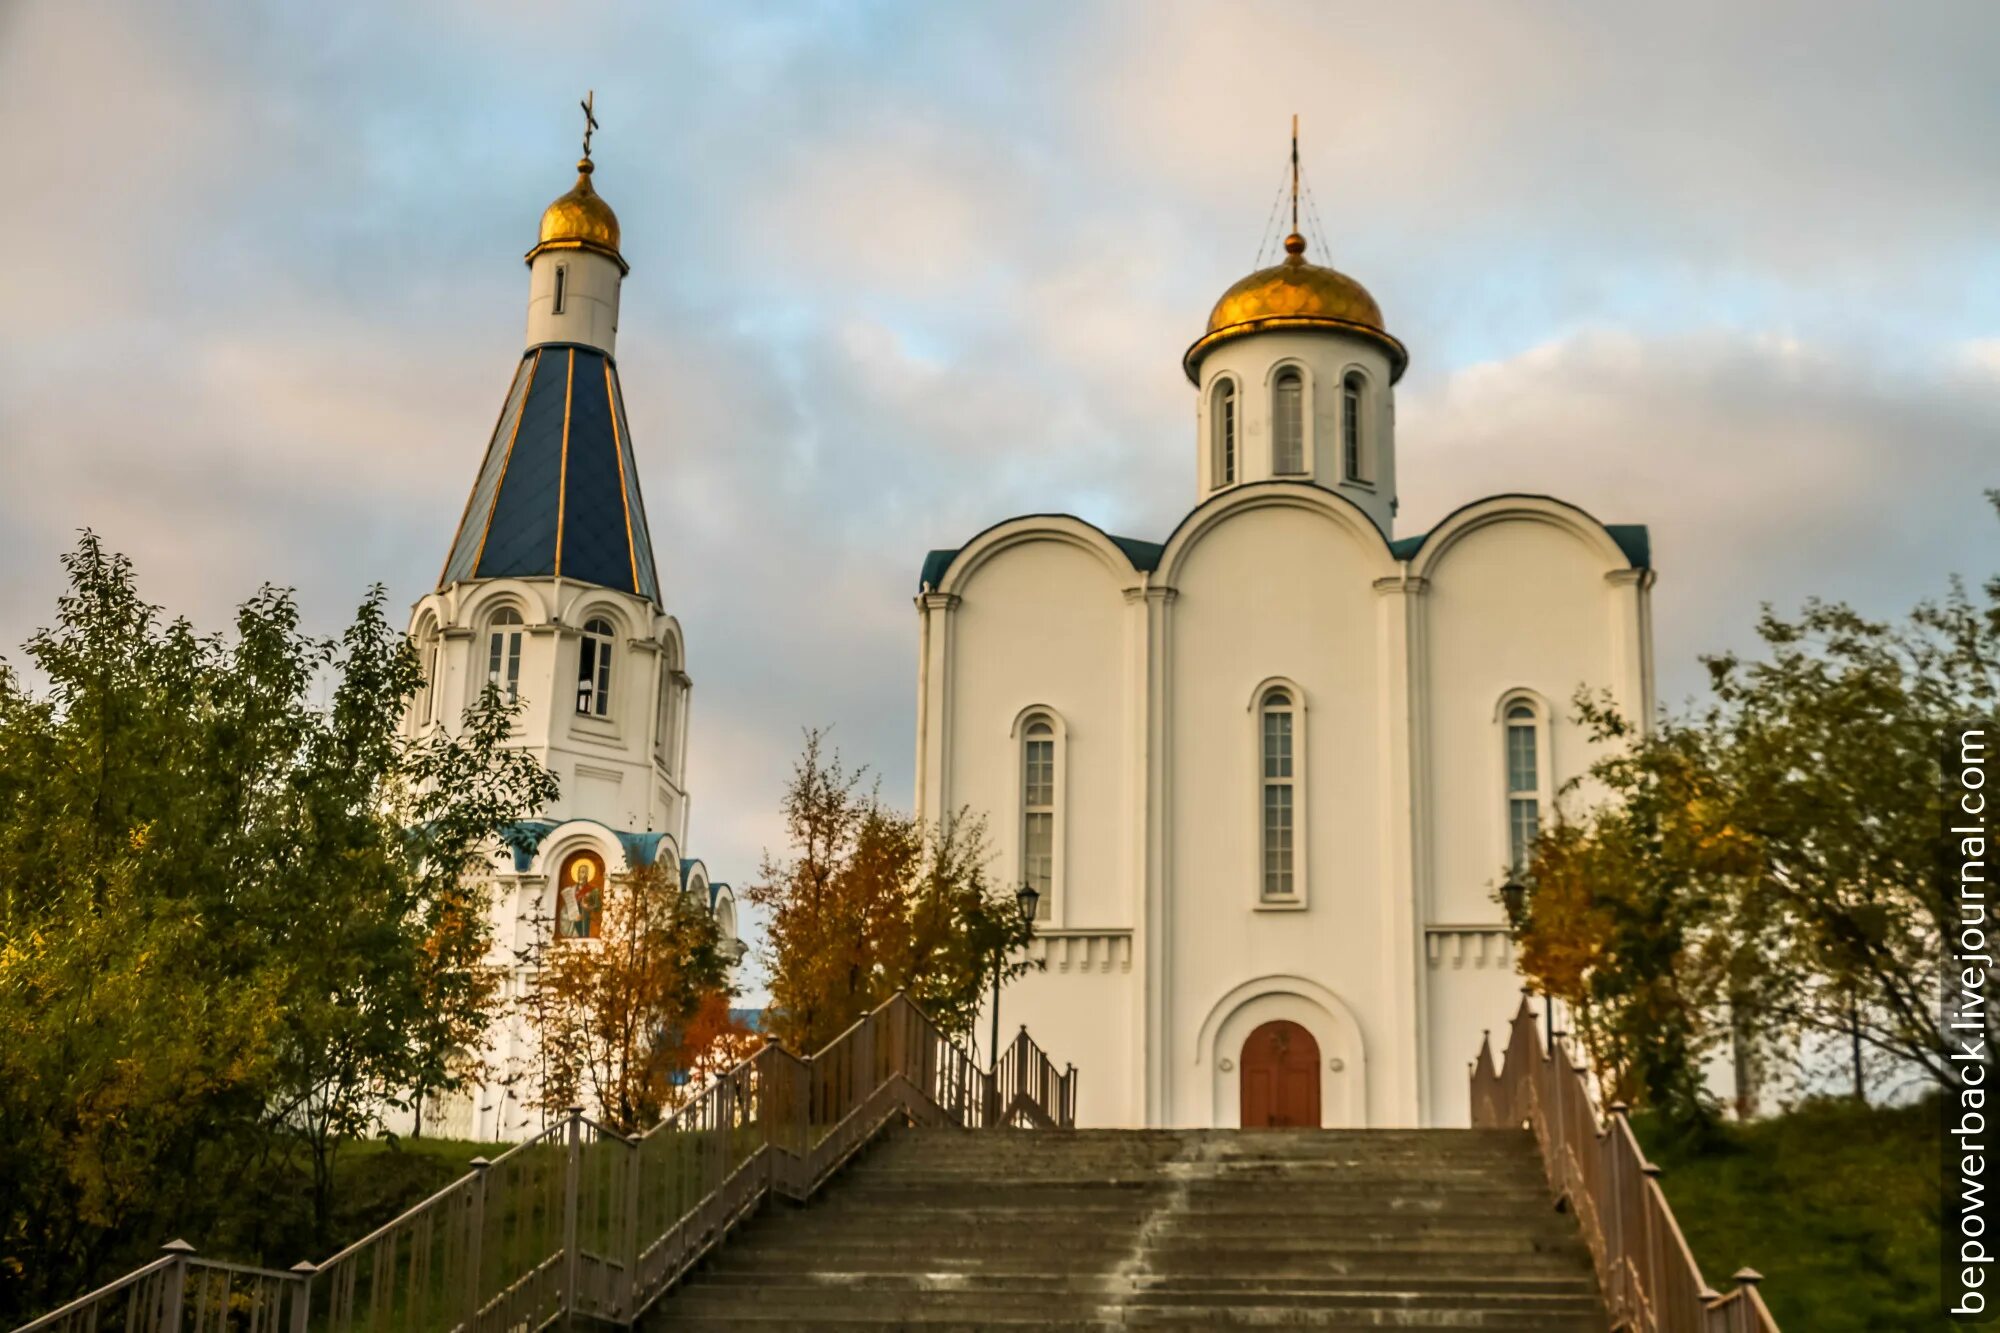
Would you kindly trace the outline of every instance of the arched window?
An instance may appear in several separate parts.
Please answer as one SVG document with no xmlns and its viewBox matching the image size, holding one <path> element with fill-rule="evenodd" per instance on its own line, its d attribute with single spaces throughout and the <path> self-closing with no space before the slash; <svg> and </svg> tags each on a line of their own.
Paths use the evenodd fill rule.
<svg viewBox="0 0 2000 1333">
<path fill-rule="evenodd" d="M 443 693 L 441 676 L 443 664 L 441 641 L 433 627 L 427 627 L 422 633 L 423 680 L 419 700 L 419 718 L 424 724 L 437 721 L 442 711 Z"/>
<path fill-rule="evenodd" d="M 614 634 L 611 624 L 603 618 L 593 618 L 584 624 L 580 647 L 576 711 L 580 714 L 601 717 L 608 716 Z"/>
<path fill-rule="evenodd" d="M 1359 372 L 1349 372 L 1343 381 L 1342 412 L 1343 475 L 1347 481 L 1365 481 L 1363 458 L 1363 418 L 1365 395 L 1365 382 Z"/>
<path fill-rule="evenodd" d="M 566 301 L 566 266 L 557 265 L 554 272 L 553 313 L 559 315 L 564 313 Z"/>
<path fill-rule="evenodd" d="M 1261 702 L 1262 862 L 1262 896 L 1269 901 L 1296 898 L 1296 805 L 1295 716 L 1293 695 L 1283 687 L 1267 690 Z"/>
<path fill-rule="evenodd" d="M 1505 721 L 1505 758 L 1507 801 L 1509 866 L 1516 874 L 1526 869 L 1540 827 L 1540 813 L 1543 788 L 1539 737 L 1540 721 L 1535 708 L 1527 702 L 1514 702 L 1507 707 Z"/>
<path fill-rule="evenodd" d="M 1280 373 L 1275 382 L 1273 400 L 1273 421 L 1274 473 L 1281 475 L 1302 473 L 1305 469 L 1304 440 L 1304 381 L 1299 371 L 1288 368 Z"/>
<path fill-rule="evenodd" d="M 488 681 L 496 687 L 507 702 L 512 703 L 518 700 L 523 631 L 523 619 L 519 611 L 511 607 L 503 607 L 491 619 L 489 632 Z"/>
<path fill-rule="evenodd" d="M 1056 817 L 1056 731 L 1046 716 L 1031 719 L 1023 733 L 1022 766 L 1022 843 L 1021 862 L 1023 882 L 1038 892 L 1036 918 L 1047 919 L 1053 908 Z"/>
<path fill-rule="evenodd" d="M 1237 472 L 1238 444 L 1237 400 L 1234 382 L 1225 378 L 1217 386 L 1214 397 L 1212 413 L 1212 427 L 1215 439 L 1214 485 L 1218 487 L 1234 484 Z"/>
<path fill-rule="evenodd" d="M 659 696 L 657 706 L 655 745 L 659 757 L 670 769 L 675 759 L 677 724 L 677 707 L 679 702 L 678 673 L 673 658 L 663 652 L 660 663 Z"/>
</svg>

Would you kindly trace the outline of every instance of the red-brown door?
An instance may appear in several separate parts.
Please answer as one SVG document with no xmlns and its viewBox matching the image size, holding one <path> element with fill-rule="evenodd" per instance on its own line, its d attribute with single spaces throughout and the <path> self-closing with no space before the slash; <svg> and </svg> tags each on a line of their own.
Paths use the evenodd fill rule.
<svg viewBox="0 0 2000 1333">
<path fill-rule="evenodd" d="M 1321 1119 L 1319 1053 L 1316 1041 L 1309 1032 L 1297 1024 L 1283 1020 L 1266 1023 L 1254 1030 L 1245 1042 L 1241 1057 L 1241 1103 L 1240 1124 L 1245 1128 L 1270 1127 L 1320 1127 Z"/>
</svg>

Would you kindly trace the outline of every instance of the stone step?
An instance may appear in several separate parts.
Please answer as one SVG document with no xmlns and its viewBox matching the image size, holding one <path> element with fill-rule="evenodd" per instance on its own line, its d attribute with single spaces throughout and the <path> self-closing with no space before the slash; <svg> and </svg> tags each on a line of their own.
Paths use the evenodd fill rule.
<svg viewBox="0 0 2000 1333">
<path fill-rule="evenodd" d="M 1150 1294 L 1159 1297 L 1245 1293 L 1253 1296 L 1276 1292 L 1446 1295 L 1595 1296 L 1595 1283 L 1586 1273 L 1529 1277 L 1502 1271 L 1482 1277 L 1456 1273 L 1448 1277 L 1418 1270 L 1395 1273 L 1371 1269 L 1367 1275 L 1326 1276 L 1322 1275 L 1245 1276 L 1234 1272 L 1125 1276 L 1047 1272 L 1001 1273 L 949 1270 L 925 1273 L 891 1269 L 841 1268 L 824 1271 L 794 1270 L 783 1274 L 717 1267 L 704 1270 L 694 1282 L 703 1287 L 753 1286 L 761 1290 L 776 1286 L 827 1289 L 863 1287 L 872 1292 L 996 1290 L 1093 1296 Z"/>
<path fill-rule="evenodd" d="M 1175 1310 L 1207 1310 L 1223 1305 L 1240 1313 L 1258 1309 L 1273 1312 L 1328 1312 L 1351 1317 L 1388 1309 L 1411 1315 L 1427 1312 L 1478 1313 L 1490 1322 L 1520 1315 L 1530 1321 L 1590 1314 L 1596 1307 L 1591 1295 L 1505 1292 L 1438 1293 L 1390 1290 L 1333 1292 L 1274 1287 L 1250 1293 L 1150 1292 L 1092 1294 L 1024 1291 L 998 1287 L 962 1289 L 873 1289 L 769 1284 L 743 1288 L 720 1288 L 696 1281 L 674 1297 L 677 1309 L 688 1314 L 737 1309 L 752 1309 L 802 1318 L 844 1309 L 888 1309 L 903 1317 L 934 1314 L 1035 1314 L 1058 1319 L 1083 1311 Z"/>
<path fill-rule="evenodd" d="M 810 1333 L 830 1329 L 922 1330 L 926 1333 L 984 1333 L 996 1329 L 1035 1329 L 1050 1333 L 1095 1333 L 1100 1330 L 1138 1327 L 1199 1333 L 1220 1328 L 1311 1328 L 1333 1333 L 1367 1333 L 1381 1329 L 1520 1329 L 1543 1333 L 1605 1333 L 1608 1321 L 1602 1312 L 1571 1313 L 1380 1309 L 1371 1311 L 1288 1310 L 1221 1305 L 1175 1309 L 1103 1309 L 1086 1312 L 1066 1311 L 1058 1318 L 1034 1312 L 909 1312 L 894 1310 L 817 1310 L 808 1315 L 739 1309 L 698 1311 L 673 1309 L 671 1300 L 649 1317 L 643 1328 L 704 1333 L 755 1330 L 759 1333 Z"/>
<path fill-rule="evenodd" d="M 1522 1131 L 1164 1131 L 986 1132 L 898 1130 L 870 1146 L 808 1206 L 770 1205 L 737 1231 L 650 1314 L 642 1329 L 1074 1329 L 1123 1328 L 1510 1329 L 1603 1333 L 1607 1323 L 1590 1260 L 1572 1218 L 1553 1210 L 1535 1142 Z"/>
</svg>

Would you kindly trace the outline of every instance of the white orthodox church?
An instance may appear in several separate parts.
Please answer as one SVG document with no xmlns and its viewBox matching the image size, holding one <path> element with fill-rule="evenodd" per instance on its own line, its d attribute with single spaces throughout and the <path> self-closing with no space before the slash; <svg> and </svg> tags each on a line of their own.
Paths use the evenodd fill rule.
<svg viewBox="0 0 2000 1333">
<path fill-rule="evenodd" d="M 1579 687 L 1609 692 L 1629 717 L 1649 718 L 1653 701 L 1649 541 L 1644 527 L 1608 525 L 1555 497 L 1511 493 L 1469 501 L 1426 532 L 1398 532 L 1395 390 L 1408 356 L 1358 281 L 1312 261 L 1295 230 L 1282 261 L 1230 286 L 1182 360 L 1195 394 L 1194 507 L 1160 540 L 1114 536 L 1075 516 L 1039 514 L 1009 519 L 925 560 L 919 592 L 917 802 L 927 818 L 984 812 L 1004 878 L 1040 893 L 1033 956 L 1046 964 L 1006 988 L 1001 1016 L 1081 1071 L 1079 1123 L 1100 1126 L 1453 1126 L 1468 1122 L 1467 1070 L 1486 1028 L 1501 1029 L 1521 1000 L 1498 889 L 1547 818 L 1557 791 L 1590 764 L 1590 742 L 1567 707 Z"/>
<path fill-rule="evenodd" d="M 587 137 L 576 186 L 547 207 L 527 263 L 530 275 L 526 343 L 436 586 L 413 609 L 410 634 L 420 650 L 427 682 L 406 725 L 413 734 L 456 721 L 490 681 L 520 702 L 519 738 L 560 780 L 559 799 L 538 817 L 505 831 L 510 848 L 494 865 L 496 946 L 493 956 L 518 994 L 523 932 L 540 928 L 584 940 L 596 935 L 599 894 L 607 879 L 661 861 L 678 871 L 684 888 L 705 897 L 738 958 L 735 897 L 685 850 L 689 811 L 686 746 L 691 685 L 680 627 L 663 605 L 615 354 L 621 283 L 627 272 L 615 214 L 593 188 Z M 541 1128 L 541 1117 L 522 1087 L 502 1080 L 529 1060 L 527 1033 L 505 1022 L 492 1035 L 492 1082 L 443 1107 L 442 1133 L 486 1140 L 516 1138 Z"/>
</svg>

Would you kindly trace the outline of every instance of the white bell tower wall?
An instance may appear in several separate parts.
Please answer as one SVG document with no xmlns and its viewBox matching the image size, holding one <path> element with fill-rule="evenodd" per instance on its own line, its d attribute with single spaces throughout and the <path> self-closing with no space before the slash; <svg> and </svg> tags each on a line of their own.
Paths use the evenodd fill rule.
<svg viewBox="0 0 2000 1333">
<path fill-rule="evenodd" d="M 1309 331 L 1274 330 L 1231 339 L 1210 349 L 1201 360 L 1197 420 L 1197 470 L 1200 500 L 1239 484 L 1277 479 L 1311 482 L 1341 493 L 1366 511 L 1385 536 L 1392 536 L 1396 501 L 1392 367 L 1387 353 L 1373 340 L 1317 329 Z M 1301 438 L 1295 468 L 1284 468 L 1278 449 L 1280 397 L 1286 375 L 1297 376 Z M 1228 460 L 1226 395 L 1234 404 L 1234 462 Z M 1351 417 L 1355 448 L 1348 448 Z"/>
<path fill-rule="evenodd" d="M 548 343 L 573 343 L 595 348 L 614 356 L 623 271 L 616 259 L 586 248 L 542 248 L 530 261 L 531 287 L 525 343 L 531 347 Z"/>
</svg>

